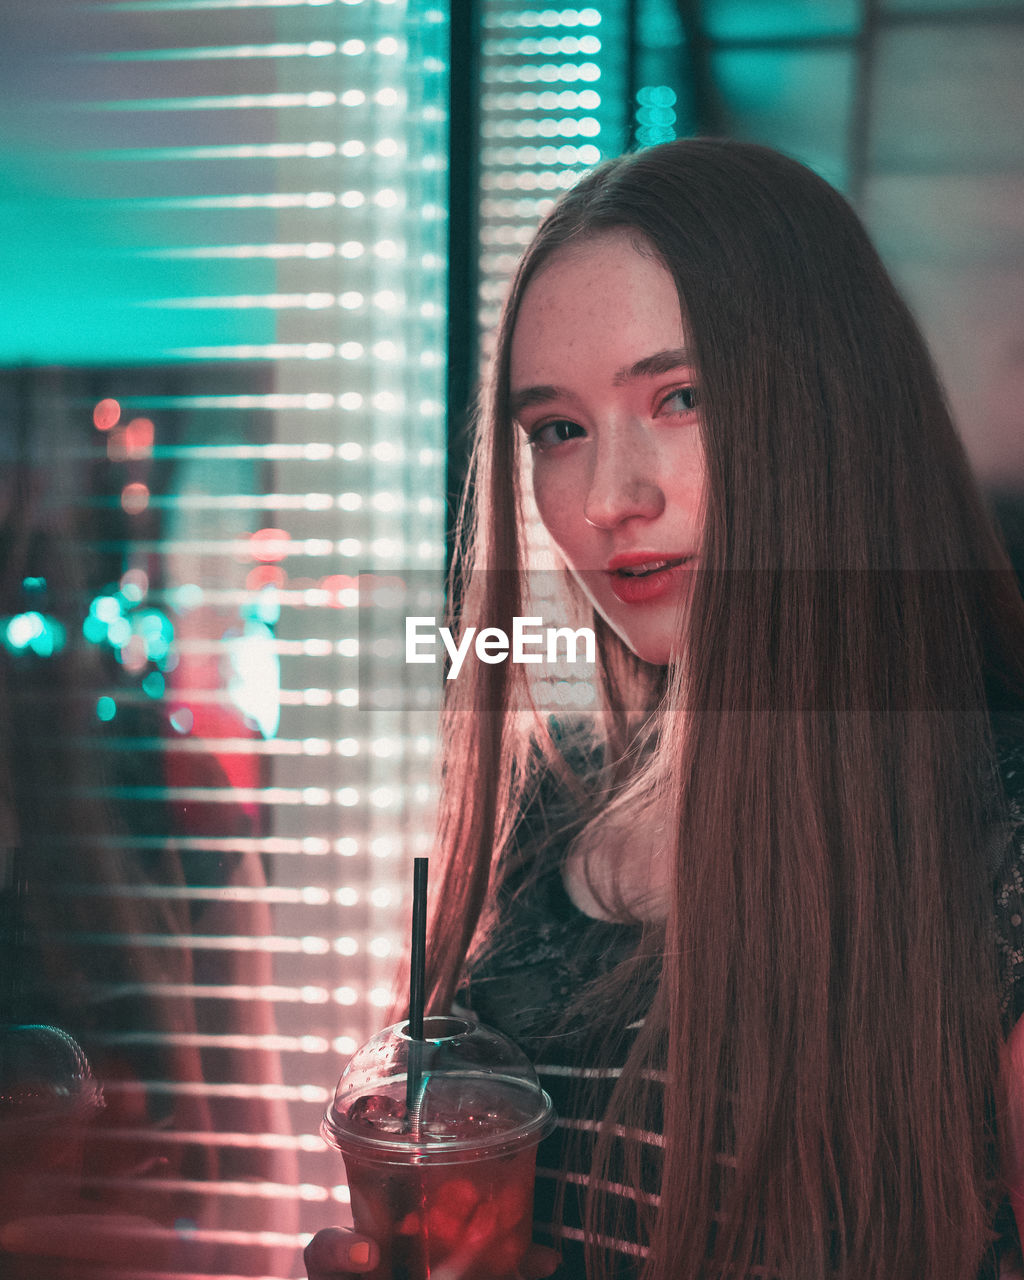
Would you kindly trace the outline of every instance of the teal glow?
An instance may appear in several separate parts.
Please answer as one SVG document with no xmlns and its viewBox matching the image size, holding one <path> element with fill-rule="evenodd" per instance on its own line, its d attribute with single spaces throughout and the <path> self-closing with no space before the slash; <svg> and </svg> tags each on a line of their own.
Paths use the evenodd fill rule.
<svg viewBox="0 0 1024 1280">
<path fill-rule="evenodd" d="M 640 88 L 637 93 L 637 101 L 643 108 L 664 110 L 675 106 L 677 99 L 677 95 L 671 87 L 664 85 L 649 85 Z"/>
<path fill-rule="evenodd" d="M 678 8 L 674 0 L 641 0 L 641 9 L 639 17 L 638 43 L 641 56 L 652 51 L 677 51 L 682 44 L 684 39 Z"/>
<path fill-rule="evenodd" d="M 46 590 L 47 584 L 46 579 L 41 577 L 27 577 L 23 579 L 22 588 L 27 593 L 31 593 L 42 592 Z"/>
<path fill-rule="evenodd" d="M 116 364 L 177 361 L 182 348 L 211 345 L 257 345 L 275 341 L 276 317 L 266 310 L 186 311 L 149 307 L 154 298 L 273 292 L 276 278 L 274 260 L 169 259 L 132 256 L 155 245 L 172 245 L 181 238 L 175 210 L 147 200 L 106 199 L 102 191 L 77 193 L 74 186 L 92 173 L 85 156 L 40 152 L 36 155 L 15 154 L 0 146 L 0 364 Z M 245 217 L 246 241 L 275 240 L 272 209 L 257 205 Z M 147 182 L 142 171 L 130 179 L 133 190 L 144 189 Z"/>
<path fill-rule="evenodd" d="M 702 9 L 703 24 L 708 35 L 714 40 L 767 40 L 789 37 L 832 35 L 854 35 L 860 30 L 861 6 L 854 0 L 775 0 L 770 4 L 760 0 L 715 0 Z"/>
<path fill-rule="evenodd" d="M 120 618 L 122 613 L 120 603 L 115 596 L 102 596 L 96 598 L 90 606 L 90 613 L 104 623 L 109 624 Z"/>
<path fill-rule="evenodd" d="M 848 124 L 853 96 L 855 61 L 850 53 L 837 50 L 721 50 L 712 55 L 712 70 L 725 100 L 743 123 L 742 136 L 777 148 L 810 166 L 842 191 L 847 183 Z M 816 110 L 808 114 L 807 102 L 815 102 Z"/>
<path fill-rule="evenodd" d="M 134 614 L 132 620 L 132 629 L 143 638 L 147 657 L 150 661 L 159 662 L 166 657 L 174 636 L 174 628 L 169 618 L 157 609 L 146 609 Z"/>
<path fill-rule="evenodd" d="M 96 714 L 99 719 L 104 722 L 109 722 L 113 720 L 117 711 L 117 707 L 114 699 L 108 696 L 103 696 L 98 699 L 96 706 Z"/>
<path fill-rule="evenodd" d="M 109 623 L 107 631 L 107 640 L 114 647 L 119 649 L 128 643 L 131 637 L 132 631 L 131 623 L 125 617 L 120 617 Z"/>
<path fill-rule="evenodd" d="M 107 636 L 107 627 L 105 623 L 94 615 L 90 614 L 83 623 L 83 635 L 90 643 L 97 644 L 103 643 Z"/>
<path fill-rule="evenodd" d="M 157 671 L 147 673 L 142 682 L 142 687 L 144 692 L 150 697 L 156 699 L 163 697 L 165 690 L 166 683 L 163 675 Z"/>
<path fill-rule="evenodd" d="M 636 138 L 637 144 L 642 147 L 650 146 L 671 140 L 677 135 L 676 94 L 668 85 L 645 85 L 638 90 L 636 96 L 639 105 L 636 110 L 635 117 L 637 123 Z"/>
<path fill-rule="evenodd" d="M 253 621 L 271 627 L 279 621 L 281 611 L 279 598 L 277 590 L 272 586 L 266 586 L 259 591 L 253 604 L 244 610 L 244 616 Z"/>
<path fill-rule="evenodd" d="M 30 650 L 40 657 L 49 657 L 63 648 L 67 636 L 62 625 L 55 619 L 47 617 L 35 610 L 10 617 L 4 631 L 5 641 L 9 648 L 18 651 Z"/>
<path fill-rule="evenodd" d="M 13 648 L 22 649 L 27 647 L 36 636 L 41 635 L 44 629 L 42 615 L 33 612 L 18 615 L 10 619 L 6 628 L 6 635 L 7 641 Z"/>
</svg>

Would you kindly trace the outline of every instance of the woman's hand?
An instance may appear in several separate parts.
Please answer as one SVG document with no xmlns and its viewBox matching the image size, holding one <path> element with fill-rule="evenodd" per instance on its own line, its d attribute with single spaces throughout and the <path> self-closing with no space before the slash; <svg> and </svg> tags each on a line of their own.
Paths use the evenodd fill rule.
<svg viewBox="0 0 1024 1280">
<path fill-rule="evenodd" d="M 305 1248 L 304 1259 L 308 1280 L 344 1280 L 347 1276 L 362 1275 L 373 1270 L 379 1263 L 379 1250 L 375 1242 L 361 1234 L 341 1228 L 327 1228 L 318 1232 Z"/>
<path fill-rule="evenodd" d="M 316 1234 L 305 1249 L 304 1258 L 308 1280 L 345 1280 L 351 1276 L 360 1276 L 372 1271 L 379 1263 L 379 1248 L 370 1238 L 350 1230 L 339 1228 L 326 1228 Z M 561 1257 L 553 1250 L 537 1245 L 532 1245 L 520 1265 L 520 1280 L 544 1280 L 556 1271 Z"/>
</svg>

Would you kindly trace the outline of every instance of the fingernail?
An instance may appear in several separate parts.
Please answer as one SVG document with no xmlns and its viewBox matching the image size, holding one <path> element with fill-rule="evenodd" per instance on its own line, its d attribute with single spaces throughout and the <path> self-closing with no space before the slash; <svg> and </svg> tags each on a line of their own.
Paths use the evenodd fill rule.
<svg viewBox="0 0 1024 1280">
<path fill-rule="evenodd" d="M 348 1251 L 348 1263 L 352 1266 L 365 1266 L 369 1263 L 370 1257 L 370 1246 L 368 1242 L 364 1241 L 360 1241 L 353 1244 Z"/>
</svg>

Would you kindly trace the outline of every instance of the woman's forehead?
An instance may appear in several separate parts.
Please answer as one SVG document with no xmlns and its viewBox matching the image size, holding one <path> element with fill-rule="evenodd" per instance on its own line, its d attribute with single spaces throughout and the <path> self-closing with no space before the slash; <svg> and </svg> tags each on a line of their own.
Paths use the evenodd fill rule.
<svg viewBox="0 0 1024 1280">
<path fill-rule="evenodd" d="M 511 338 L 510 366 L 513 386 L 524 378 L 558 365 L 566 359 L 613 361 L 616 368 L 629 366 L 656 353 L 686 347 L 686 337 L 675 280 L 656 256 L 637 247 L 635 232 L 612 231 L 575 241 L 556 250 L 526 286 Z"/>
</svg>

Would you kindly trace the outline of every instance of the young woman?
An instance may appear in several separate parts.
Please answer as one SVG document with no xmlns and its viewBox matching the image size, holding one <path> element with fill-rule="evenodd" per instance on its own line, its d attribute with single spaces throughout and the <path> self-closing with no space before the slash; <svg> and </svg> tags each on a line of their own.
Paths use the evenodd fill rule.
<svg viewBox="0 0 1024 1280">
<path fill-rule="evenodd" d="M 501 626 L 528 612 L 527 544 L 518 479 L 526 452 L 537 509 L 564 566 L 565 583 L 596 629 L 601 712 L 589 722 L 530 714 L 529 665 L 468 663 L 450 687 L 441 836 L 447 859 L 431 936 L 436 1007 L 458 1001 L 523 1044 L 556 1102 L 561 1126 L 540 1154 L 537 1239 L 558 1249 L 566 1277 L 966 1280 L 997 1272 L 996 1240 L 1013 1229 L 1006 1197 L 1024 1189 L 1024 925 L 1024 604 L 971 476 L 920 334 L 846 201 L 804 167 L 762 147 L 691 139 L 617 159 L 586 177 L 549 215 L 520 264 L 501 324 L 473 468 L 474 523 L 461 566 L 461 626 Z M 317 1278 L 372 1268 L 373 1242 L 328 1232 L 309 1247 L 309 1275 Z"/>
</svg>

